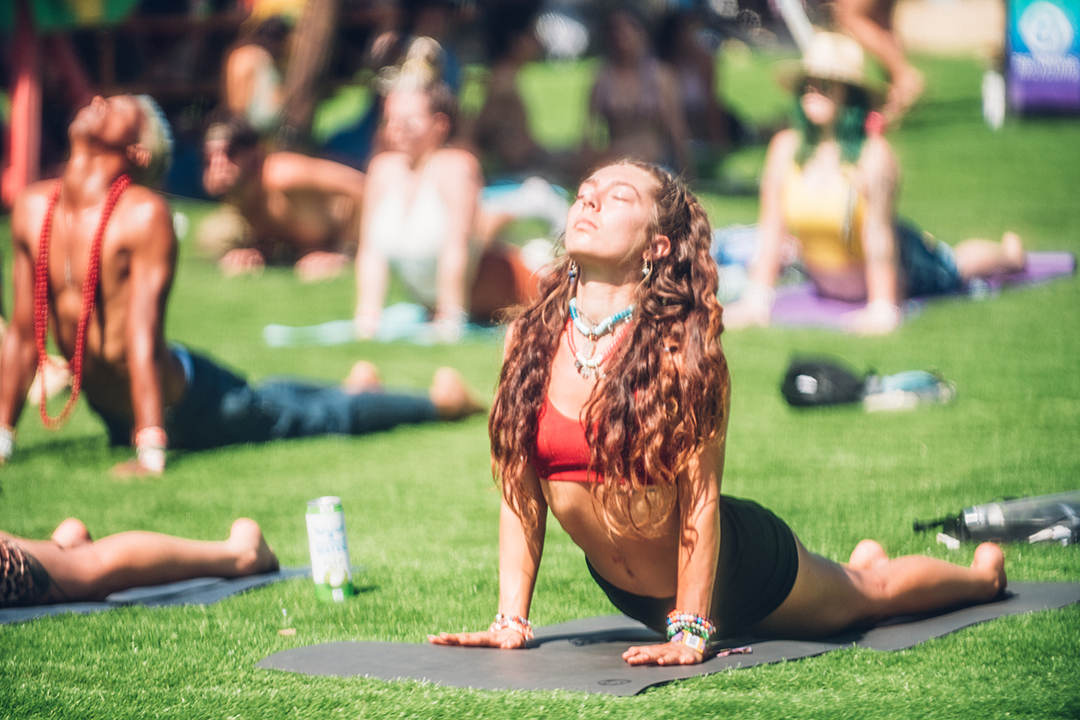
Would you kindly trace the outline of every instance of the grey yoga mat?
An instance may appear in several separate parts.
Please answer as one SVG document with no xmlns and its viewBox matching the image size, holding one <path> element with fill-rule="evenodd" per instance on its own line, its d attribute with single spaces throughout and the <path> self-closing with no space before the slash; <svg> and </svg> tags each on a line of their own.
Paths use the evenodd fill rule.
<svg viewBox="0 0 1080 720">
<path fill-rule="evenodd" d="M 316 675 L 345 677 L 362 676 L 385 680 L 419 680 L 447 686 L 495 690 L 567 690 L 616 695 L 634 695 L 651 686 L 719 671 L 814 656 L 836 649 L 854 646 L 878 650 L 898 650 L 1001 616 L 1063 607 L 1080 601 L 1080 583 L 1011 583 L 1004 596 L 996 601 L 930 615 L 892 619 L 865 632 L 851 633 L 818 641 L 754 640 L 746 637 L 724 643 L 731 647 L 750 645 L 752 653 L 713 657 L 700 665 L 673 667 L 630 667 L 621 658 L 621 653 L 631 645 L 662 641 L 661 635 L 622 615 L 589 618 L 536 629 L 536 637 L 528 649 L 516 651 L 435 646 L 427 643 L 336 642 L 284 650 L 261 660 L 255 667 Z"/>
<path fill-rule="evenodd" d="M 232 595 L 275 582 L 311 574 L 310 567 L 284 568 L 275 572 L 230 579 L 214 577 L 199 578 L 156 586 L 135 588 L 111 594 L 102 602 L 80 602 L 0 609 L 0 624 L 19 622 L 47 616 L 69 613 L 88 613 L 132 605 L 160 606 L 190 604 L 212 604 Z"/>
</svg>

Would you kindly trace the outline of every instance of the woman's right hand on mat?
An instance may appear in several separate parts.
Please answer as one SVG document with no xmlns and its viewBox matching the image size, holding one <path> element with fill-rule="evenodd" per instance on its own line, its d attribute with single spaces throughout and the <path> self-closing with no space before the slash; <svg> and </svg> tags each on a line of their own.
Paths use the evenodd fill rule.
<svg viewBox="0 0 1080 720">
<path fill-rule="evenodd" d="M 432 644 L 477 647 L 490 647 L 506 649 L 516 649 L 526 647 L 526 640 L 520 632 L 511 628 L 503 628 L 497 631 L 487 631 L 467 633 L 440 633 L 436 635 L 429 635 L 428 639 Z"/>
<path fill-rule="evenodd" d="M 629 665 L 688 665 L 704 662 L 705 656 L 702 652 L 695 650 L 680 642 L 670 641 L 668 642 L 654 645 L 630 647 L 622 656 Z"/>
</svg>

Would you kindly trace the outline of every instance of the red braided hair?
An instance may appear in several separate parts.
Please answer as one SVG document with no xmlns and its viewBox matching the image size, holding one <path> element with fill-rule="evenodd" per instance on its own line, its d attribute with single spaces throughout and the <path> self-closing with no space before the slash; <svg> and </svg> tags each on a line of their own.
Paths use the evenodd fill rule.
<svg viewBox="0 0 1080 720">
<path fill-rule="evenodd" d="M 132 181 L 126 173 L 115 178 L 110 188 L 90 250 L 87 269 L 82 288 L 83 299 L 77 331 L 75 351 L 70 363 L 72 378 L 71 394 L 58 416 L 52 419 L 47 412 L 45 383 L 41 381 L 40 413 L 44 426 L 53 430 L 59 429 L 66 421 L 72 411 L 80 393 L 84 351 L 89 322 L 95 305 L 100 264 L 101 246 L 104 232 L 118 199 Z M 38 371 L 43 381 L 47 360 L 46 346 L 49 318 L 49 288 L 48 267 L 49 245 L 53 215 L 62 187 L 62 181 L 58 179 L 51 193 L 42 226 L 35 272 L 34 291 L 34 308 L 35 336 L 38 354 Z"/>
</svg>

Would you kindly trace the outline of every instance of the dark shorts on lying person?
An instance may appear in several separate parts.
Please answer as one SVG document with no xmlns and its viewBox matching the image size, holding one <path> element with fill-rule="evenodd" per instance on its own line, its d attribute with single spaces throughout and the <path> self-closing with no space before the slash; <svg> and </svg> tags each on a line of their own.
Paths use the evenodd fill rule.
<svg viewBox="0 0 1080 720">
<path fill-rule="evenodd" d="M 332 434 L 360 435 L 389 429 L 398 425 L 428 422 L 437 420 L 437 410 L 425 394 L 385 392 L 348 393 L 337 385 L 302 379 L 269 380 L 254 388 L 241 378 L 205 357 L 174 345 L 173 351 L 184 367 L 187 386 L 183 399 L 165 411 L 165 428 L 170 448 L 198 450 L 240 443 L 256 443 L 274 440 Z M 128 419 L 115 416 L 91 405 L 104 422 L 112 445 L 126 446 L 131 443 L 132 424 Z"/>
<path fill-rule="evenodd" d="M 794 585 L 798 570 L 798 547 L 794 535 L 784 521 L 767 509 L 752 501 L 723 496 L 721 506 L 721 541 L 710 617 L 717 626 L 717 637 L 738 637 L 763 620 L 783 603 Z M 586 559 L 591 575 L 619 611 L 660 632 L 666 632 L 666 616 L 676 608 L 676 597 L 658 598 L 639 595 L 620 589 L 601 576 Z"/>
<path fill-rule="evenodd" d="M 950 293 L 960 291 L 964 284 L 957 267 L 955 253 L 948 244 L 921 230 L 909 222 L 901 220 L 896 222 L 895 231 L 896 242 L 899 252 L 901 269 L 904 280 L 907 297 Z"/>
<path fill-rule="evenodd" d="M 41 564 L 28 552 L 12 539 L 0 536 L 0 608 L 19 607 L 42 604 L 49 601 L 49 591 L 52 584 L 50 577 Z"/>
</svg>

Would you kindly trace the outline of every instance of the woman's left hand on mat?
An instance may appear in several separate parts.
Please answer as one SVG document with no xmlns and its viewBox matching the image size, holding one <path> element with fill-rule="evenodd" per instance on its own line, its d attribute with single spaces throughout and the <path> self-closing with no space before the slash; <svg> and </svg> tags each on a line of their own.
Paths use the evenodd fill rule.
<svg viewBox="0 0 1080 720">
<path fill-rule="evenodd" d="M 700 663 L 706 658 L 703 654 L 680 642 L 669 642 L 661 644 L 631 647 L 621 656 L 629 665 L 687 665 Z"/>
<path fill-rule="evenodd" d="M 434 644 L 479 647 L 492 647 L 506 649 L 525 648 L 526 640 L 522 634 L 512 628 L 504 628 L 498 631 L 487 631 L 467 633 L 440 633 L 436 635 L 428 635 L 428 641 Z"/>
</svg>

